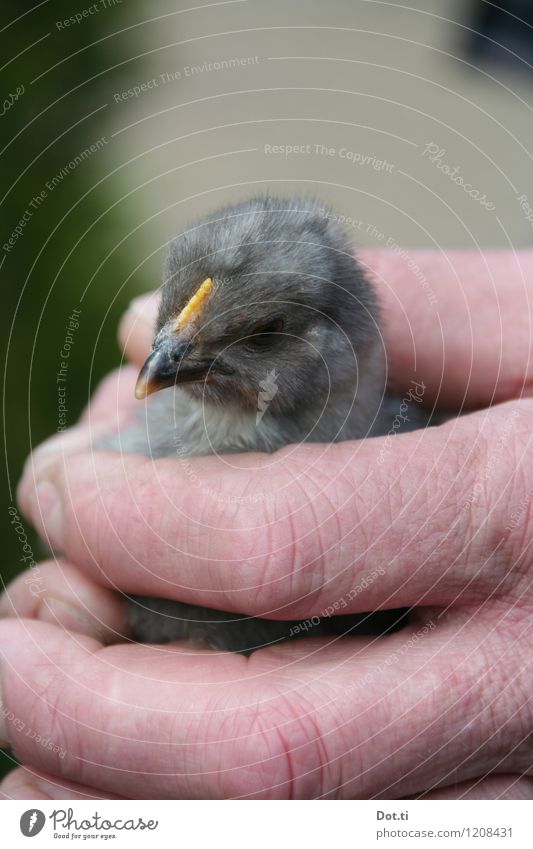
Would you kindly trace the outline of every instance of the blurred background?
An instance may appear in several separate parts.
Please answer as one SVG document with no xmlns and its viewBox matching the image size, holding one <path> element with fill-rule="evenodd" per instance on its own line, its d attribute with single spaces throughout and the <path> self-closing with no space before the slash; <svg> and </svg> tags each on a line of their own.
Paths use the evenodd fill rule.
<svg viewBox="0 0 533 849">
<path fill-rule="evenodd" d="M 238 0 L 215 2 L 114 0 L 43 0 L 37 3 L 3 0 L 1 12 L 1 224 L 0 275 L 4 300 L 0 313 L 5 361 L 3 392 L 5 481 L 1 554 L 3 583 L 43 555 L 33 531 L 14 513 L 16 484 L 30 447 L 75 421 L 100 378 L 121 361 L 115 334 L 120 314 L 134 295 L 159 285 L 166 241 L 199 213 L 260 191 L 317 196 L 345 217 L 355 245 L 449 248 L 524 247 L 533 242 L 532 102 L 533 98 L 533 6 L 525 0 L 497 4 L 459 0 L 411 0 L 410 6 L 378 0 Z"/>
</svg>

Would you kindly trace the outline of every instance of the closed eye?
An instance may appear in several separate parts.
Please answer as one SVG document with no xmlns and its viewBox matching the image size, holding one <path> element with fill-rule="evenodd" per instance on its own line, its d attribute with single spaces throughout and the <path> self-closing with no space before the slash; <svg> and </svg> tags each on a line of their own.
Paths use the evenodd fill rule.
<svg viewBox="0 0 533 849">
<path fill-rule="evenodd" d="M 256 348 L 264 348 L 268 347 L 277 341 L 276 337 L 283 332 L 285 324 L 282 317 L 278 317 L 257 325 L 250 331 L 249 335 L 246 339 L 246 343 Z"/>
</svg>

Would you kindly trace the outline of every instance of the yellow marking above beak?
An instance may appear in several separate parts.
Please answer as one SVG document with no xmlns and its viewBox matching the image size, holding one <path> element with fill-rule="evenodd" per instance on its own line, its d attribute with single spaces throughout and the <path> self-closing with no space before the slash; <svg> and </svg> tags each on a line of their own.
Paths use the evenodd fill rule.
<svg viewBox="0 0 533 849">
<path fill-rule="evenodd" d="M 206 278 L 198 289 L 178 315 L 171 330 L 176 331 L 182 330 L 192 322 L 201 312 L 205 301 L 212 289 L 213 285 L 212 278 Z"/>
</svg>

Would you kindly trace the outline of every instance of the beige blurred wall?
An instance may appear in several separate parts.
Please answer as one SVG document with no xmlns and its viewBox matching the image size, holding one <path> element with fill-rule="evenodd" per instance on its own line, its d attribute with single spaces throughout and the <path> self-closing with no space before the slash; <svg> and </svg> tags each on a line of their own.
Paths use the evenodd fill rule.
<svg viewBox="0 0 533 849">
<path fill-rule="evenodd" d="M 520 246 L 532 244 L 533 228 L 518 198 L 525 193 L 533 206 L 531 154 L 533 76 L 505 74 L 498 67 L 482 72 L 467 65 L 460 44 L 466 36 L 465 3 L 432 0 L 410 10 L 395 2 L 245 0 L 188 11 L 190 2 L 160 2 L 136 8 L 133 20 L 145 17 L 147 22 L 126 34 L 131 54 L 121 92 L 109 89 L 109 129 L 121 151 L 124 200 L 134 210 L 150 273 L 159 275 L 162 244 L 196 215 L 219 205 L 267 189 L 284 194 L 309 194 L 330 203 L 338 214 L 349 217 L 356 245 L 398 244 L 406 246 Z M 137 96 L 126 93 L 133 86 L 145 87 Z M 459 176 L 469 185 L 469 193 L 456 181 Z"/>
</svg>

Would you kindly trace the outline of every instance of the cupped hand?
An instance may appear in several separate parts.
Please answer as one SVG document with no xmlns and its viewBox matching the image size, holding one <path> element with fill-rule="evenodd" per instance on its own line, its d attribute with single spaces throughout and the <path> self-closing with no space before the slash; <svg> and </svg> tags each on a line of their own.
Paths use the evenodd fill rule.
<svg viewBox="0 0 533 849">
<path fill-rule="evenodd" d="M 368 252 L 364 257 L 375 274 L 382 300 L 392 380 L 401 395 L 415 379 L 425 385 L 425 402 L 478 410 L 434 429 L 354 443 L 291 446 L 275 454 L 157 460 L 90 450 L 93 439 L 131 416 L 134 368 L 128 367 L 106 381 L 76 429 L 46 444 L 28 461 L 19 495 L 22 510 L 62 559 L 41 565 L 39 594 L 23 574 L 2 598 L 0 633 L 3 736 L 24 766 L 4 781 L 3 794 L 151 797 L 388 798 L 418 795 L 532 798 L 532 574 L 533 465 L 529 459 L 533 417 L 530 330 L 533 255 L 413 254 L 412 259 Z M 131 644 L 117 591 L 173 598 L 251 615 L 300 620 L 308 639 L 262 648 L 249 658 L 204 650 L 187 645 L 145 646 Z M 313 638 L 315 617 L 404 606 L 415 608 L 408 627 L 386 637 Z M 143 360 L 150 335 L 150 306 L 142 302 L 124 319 L 121 338 L 133 363 Z"/>
</svg>

